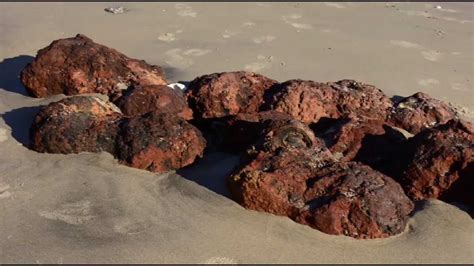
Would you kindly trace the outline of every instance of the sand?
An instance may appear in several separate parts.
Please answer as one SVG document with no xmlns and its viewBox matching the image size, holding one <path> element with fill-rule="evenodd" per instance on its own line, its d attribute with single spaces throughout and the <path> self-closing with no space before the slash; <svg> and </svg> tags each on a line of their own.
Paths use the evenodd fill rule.
<svg viewBox="0 0 474 266">
<path fill-rule="evenodd" d="M 65 97 L 60 95 L 45 99 L 37 99 L 27 96 L 17 77 L 18 73 L 37 51 L 55 39 L 70 37 L 80 33 L 129 55 L 164 67 L 171 82 L 188 81 L 201 74 L 244 69 L 258 72 L 280 81 L 295 78 L 329 81 L 351 78 L 375 85 L 390 95 L 408 95 L 421 90 L 460 107 L 467 119 L 474 117 L 473 58 L 474 29 L 473 24 L 474 5 L 470 3 L 238 3 L 234 4 L 198 3 L 0 3 L 0 263 L 301 263 L 474 263 L 474 224 L 469 214 L 456 206 L 435 200 L 420 203 L 404 234 L 386 239 L 357 240 L 342 236 L 332 236 L 293 222 L 287 218 L 246 210 L 228 198 L 224 177 L 236 163 L 237 157 L 225 154 L 209 154 L 197 164 L 177 172 L 160 175 L 119 165 L 109 153 L 85 153 L 70 155 L 40 154 L 28 149 L 28 129 L 39 106 Z M 123 14 L 106 13 L 103 8 L 122 5 L 126 8 Z"/>
</svg>

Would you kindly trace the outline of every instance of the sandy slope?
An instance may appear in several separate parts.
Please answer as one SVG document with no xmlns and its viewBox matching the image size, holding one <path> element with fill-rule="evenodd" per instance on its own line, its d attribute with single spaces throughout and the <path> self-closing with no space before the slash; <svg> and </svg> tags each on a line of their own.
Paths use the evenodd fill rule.
<svg viewBox="0 0 474 266">
<path fill-rule="evenodd" d="M 420 90 L 465 108 L 468 117 L 474 109 L 473 68 L 473 4 L 442 4 L 443 10 L 435 9 L 433 3 L 395 4 L 308 3 L 304 4 L 272 3 L 218 4 L 124 3 L 130 11 L 119 15 L 104 13 L 103 8 L 110 5 L 99 3 L 78 4 L 66 3 L 34 4 L 0 3 L 0 179 L 0 262 L 37 262 L 41 263 L 82 262 L 318 262 L 322 263 L 365 262 L 455 262 L 474 263 L 474 223 L 468 214 L 454 206 L 438 201 L 431 201 L 420 205 L 405 233 L 396 237 L 381 240 L 359 241 L 343 237 L 329 236 L 285 218 L 245 210 L 229 199 L 222 177 L 235 164 L 235 157 L 216 154 L 208 156 L 197 166 L 161 176 L 119 165 L 110 155 L 85 153 L 76 155 L 39 154 L 27 149 L 28 129 L 37 107 L 62 98 L 36 99 L 25 96 L 16 76 L 18 72 L 36 51 L 56 39 L 81 33 L 132 56 L 165 66 L 172 81 L 189 80 L 198 75 L 211 72 L 242 69 L 254 70 L 281 81 L 291 78 L 305 78 L 323 81 L 352 78 L 376 85 L 391 95 L 406 95 Z"/>
</svg>

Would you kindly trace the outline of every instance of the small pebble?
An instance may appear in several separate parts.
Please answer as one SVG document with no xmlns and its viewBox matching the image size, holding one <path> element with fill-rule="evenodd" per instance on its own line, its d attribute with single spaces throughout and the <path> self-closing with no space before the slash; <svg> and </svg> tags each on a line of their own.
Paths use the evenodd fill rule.
<svg viewBox="0 0 474 266">
<path fill-rule="evenodd" d="M 439 5 L 435 6 L 436 9 L 441 9 L 443 8 Z"/>
</svg>

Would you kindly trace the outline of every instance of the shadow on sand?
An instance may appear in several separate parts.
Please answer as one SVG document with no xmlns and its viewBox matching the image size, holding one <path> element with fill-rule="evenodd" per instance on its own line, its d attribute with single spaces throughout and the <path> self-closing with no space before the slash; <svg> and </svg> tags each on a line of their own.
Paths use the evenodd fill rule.
<svg viewBox="0 0 474 266">
<path fill-rule="evenodd" d="M 21 72 L 25 66 L 29 63 L 33 61 L 34 57 L 26 55 L 22 55 L 11 58 L 7 58 L 0 62 L 0 89 L 4 89 L 4 90 L 16 93 L 27 96 L 29 96 L 26 90 L 22 84 L 19 77 Z"/>
<path fill-rule="evenodd" d="M 238 164 L 240 156 L 233 154 L 218 152 L 212 152 L 208 154 L 205 154 L 203 158 L 196 162 L 192 165 L 176 171 L 179 175 L 200 185 L 205 187 L 210 190 L 225 197 L 230 198 L 230 193 L 227 186 L 226 178 Z"/>
<path fill-rule="evenodd" d="M 178 68 L 170 66 L 161 66 L 165 74 L 166 78 L 169 84 L 170 83 L 177 82 L 181 83 L 181 81 L 178 81 L 178 77 L 183 76 L 185 73 L 186 72 Z"/>
<path fill-rule="evenodd" d="M 15 139 L 26 147 L 29 148 L 30 139 L 29 141 L 30 128 L 33 123 L 34 119 L 36 115 L 43 106 L 33 106 L 31 107 L 24 107 L 12 110 L 1 115 L 5 122 L 11 129 L 13 138 Z"/>
</svg>

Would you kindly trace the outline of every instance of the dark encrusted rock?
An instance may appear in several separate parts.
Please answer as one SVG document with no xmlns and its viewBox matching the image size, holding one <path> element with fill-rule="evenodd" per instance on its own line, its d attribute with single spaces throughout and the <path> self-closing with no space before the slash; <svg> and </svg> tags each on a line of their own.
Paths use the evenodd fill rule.
<svg viewBox="0 0 474 266">
<path fill-rule="evenodd" d="M 328 234 L 345 235 L 357 238 L 375 238 L 386 237 L 400 233 L 404 230 L 408 216 L 413 209 L 413 204 L 405 194 L 400 185 L 389 177 L 366 166 L 355 162 L 339 163 L 325 147 L 316 147 L 312 149 L 280 149 L 275 152 L 258 152 L 251 160 L 247 161 L 230 176 L 228 180 L 231 193 L 234 199 L 245 208 L 289 217 L 297 222 L 309 225 Z"/>
<path fill-rule="evenodd" d="M 231 117 L 215 119 L 208 119 L 202 120 L 196 125 L 202 130 L 211 146 L 215 149 L 230 152 L 243 152 L 252 145 L 257 146 L 265 146 L 269 149 L 274 150 L 279 147 L 290 146 L 312 146 L 316 139 L 313 133 L 309 127 L 286 114 L 274 111 L 265 111 L 257 113 L 241 113 Z M 298 143 L 302 141 L 305 143 Z"/>
<path fill-rule="evenodd" d="M 32 148 L 38 152 L 57 153 L 63 153 L 96 152 L 105 151 L 114 153 L 115 141 L 118 130 L 118 124 L 122 115 L 117 107 L 111 103 L 94 96 L 74 96 L 50 104 L 42 109 L 37 115 L 31 130 Z"/>
<path fill-rule="evenodd" d="M 133 87 L 126 91 L 115 103 L 122 111 L 125 116 L 135 116 L 144 114 L 153 111 L 176 114 L 186 120 L 189 120 L 193 118 L 192 111 L 188 106 L 182 92 L 171 88 L 165 85 L 148 85 L 146 86 L 139 86 Z"/>
<path fill-rule="evenodd" d="M 395 125 L 415 134 L 426 128 L 430 128 L 440 124 L 443 124 L 452 119 L 457 117 L 456 111 L 448 105 L 441 101 L 430 97 L 429 95 L 421 92 L 419 92 L 411 96 L 405 98 L 394 104 L 394 107 L 390 115 L 390 121 Z"/>
<path fill-rule="evenodd" d="M 389 177 L 382 174 L 365 165 L 353 162 L 332 165 L 333 166 L 320 170 L 317 175 L 305 181 L 307 186 L 302 197 L 305 203 L 295 218 L 297 222 L 309 225 L 325 233 L 337 235 L 344 235 L 356 238 L 381 238 L 399 234 L 405 229 L 408 218 L 414 207 L 413 203 L 408 198 L 399 184 Z"/>
<path fill-rule="evenodd" d="M 263 102 L 263 98 L 264 92 L 277 82 L 264 76 L 250 72 L 239 71 L 237 72 L 231 72 L 215 73 L 201 76 L 195 79 L 190 83 L 186 92 L 188 101 L 194 112 L 195 118 L 216 118 L 223 117 L 240 113 L 247 113 L 258 112 L 259 108 Z"/>
<path fill-rule="evenodd" d="M 54 41 L 47 47 L 39 50 L 34 61 L 26 66 L 21 75 L 22 82 L 31 95 L 38 97 L 45 97 L 57 94 L 73 95 L 87 93 L 99 93 L 109 95 L 113 101 L 130 85 L 136 84 L 145 85 L 163 85 L 167 83 L 163 70 L 157 66 L 148 64 L 142 60 L 132 59 L 113 49 L 96 43 L 81 33 L 74 37 Z"/>
<path fill-rule="evenodd" d="M 254 154 L 250 157 L 245 157 L 241 165 L 228 179 L 229 188 L 234 199 L 245 208 L 262 211 L 284 216 L 295 217 L 299 209 L 304 207 L 305 203 L 303 195 L 307 187 L 306 180 L 316 175 L 320 169 L 328 165 L 332 164 L 336 161 L 328 150 L 324 147 L 315 147 L 311 149 L 281 149 L 275 152 L 259 151 Z"/>
<path fill-rule="evenodd" d="M 330 122 L 325 125 L 321 126 L 324 122 L 312 125 L 318 137 L 324 140 L 330 151 L 341 161 L 348 161 L 355 160 L 370 164 L 374 164 L 381 163 L 392 150 L 406 139 L 404 135 L 395 129 L 388 125 L 385 121 L 376 119 L 351 117 L 344 117 Z"/>
<path fill-rule="evenodd" d="M 331 118 L 336 119 L 349 114 L 359 117 L 366 117 L 384 120 L 387 116 L 392 103 L 388 97 L 384 95 L 382 91 L 371 85 L 365 84 L 351 80 L 343 80 L 336 82 L 321 83 L 307 80 L 290 80 L 277 85 L 267 92 L 265 102 L 261 110 L 273 110 L 285 113 L 307 124 L 312 123 L 316 123 L 322 118 Z"/>
<path fill-rule="evenodd" d="M 106 151 L 112 154 L 125 164 L 134 167 L 160 173 L 180 168 L 190 164 L 198 157 L 202 156 L 206 143 L 199 130 L 175 114 L 156 111 L 133 117 L 124 117 L 118 108 L 111 103 L 94 96 L 74 96 L 50 104 L 41 110 L 36 117 L 32 130 L 32 148 L 38 152 L 59 153 L 99 152 Z"/>
<path fill-rule="evenodd" d="M 400 147 L 400 152 L 394 155 L 392 167 L 384 171 L 395 178 L 402 184 L 408 196 L 415 200 L 442 197 L 444 193 L 448 191 L 455 182 L 466 183 L 473 182 L 464 179 L 472 179 L 472 165 L 474 162 L 474 124 L 457 119 L 453 119 L 444 124 L 422 131 L 409 140 Z M 472 196 L 472 191 L 466 193 Z"/>
<path fill-rule="evenodd" d="M 117 156 L 120 161 L 132 167 L 159 173 L 181 168 L 194 162 L 197 157 L 202 157 L 206 142 L 199 130 L 178 116 L 168 113 L 150 112 L 141 116 L 126 118 L 121 125 L 121 130 L 117 141 L 118 149 Z"/>
</svg>

